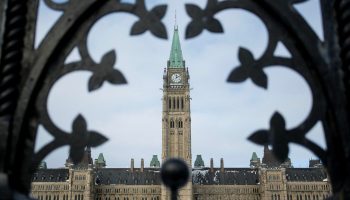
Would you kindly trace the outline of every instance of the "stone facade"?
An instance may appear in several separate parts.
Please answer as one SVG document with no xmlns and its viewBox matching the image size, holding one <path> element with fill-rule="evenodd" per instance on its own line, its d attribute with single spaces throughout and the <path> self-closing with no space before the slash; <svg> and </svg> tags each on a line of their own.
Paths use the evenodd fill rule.
<svg viewBox="0 0 350 200">
<path fill-rule="evenodd" d="M 163 93 L 162 132 L 162 162 L 167 159 L 176 157 L 185 161 L 190 169 L 192 165 L 191 142 L 191 128 L 190 105 L 190 94 L 189 75 L 188 68 L 185 67 L 185 61 L 183 60 L 177 25 L 175 26 L 170 55 L 169 59 L 167 63 L 167 67 L 164 71 L 163 80 Z M 190 180 L 184 187 L 179 190 L 179 200 L 192 199 L 192 183 Z M 170 192 L 164 187 L 162 187 L 162 200 L 166 200 L 170 199 Z"/>
<path fill-rule="evenodd" d="M 231 200 L 237 199 L 246 200 L 319 200 L 327 198 L 331 193 L 331 187 L 325 170 L 319 161 L 311 160 L 309 168 L 293 168 L 290 159 L 282 163 L 278 162 L 274 157 L 271 150 L 265 145 L 262 163 L 255 152 L 250 160 L 250 168 L 224 168 L 224 159 L 220 159 L 220 167 L 215 168 L 211 158 L 209 167 L 205 167 L 203 159 L 199 154 L 192 169 L 190 94 L 189 73 L 182 55 L 177 26 L 175 27 L 170 56 L 163 77 L 162 148 L 162 161 L 174 157 L 182 159 L 187 163 L 192 175 L 187 185 L 179 191 L 179 200 Z M 169 200 L 170 192 L 160 183 L 160 164 L 157 155 L 153 155 L 150 167 L 145 168 L 143 158 L 141 162 L 141 168 L 135 168 L 133 158 L 129 168 L 106 168 L 106 161 L 101 153 L 93 164 L 90 148 L 87 146 L 82 163 L 74 165 L 68 157 L 64 168 L 58 169 L 46 169 L 46 163 L 41 164 L 33 178 L 31 195 L 40 200 Z"/>
<path fill-rule="evenodd" d="M 331 187 L 324 168 L 320 167 L 314 168 L 265 168 L 261 167 L 257 168 L 221 168 L 204 167 L 196 168 L 192 168 L 192 196 L 186 199 L 203 200 L 231 200 L 235 199 L 250 200 L 322 200 L 328 197 L 331 193 Z M 155 167 L 139 168 L 99 168 L 94 165 L 90 165 L 85 168 L 72 166 L 68 168 L 58 169 L 40 169 L 34 174 L 32 186 L 32 196 L 40 200 L 161 200 L 165 188 L 161 184 L 159 174 L 160 169 Z"/>
</svg>

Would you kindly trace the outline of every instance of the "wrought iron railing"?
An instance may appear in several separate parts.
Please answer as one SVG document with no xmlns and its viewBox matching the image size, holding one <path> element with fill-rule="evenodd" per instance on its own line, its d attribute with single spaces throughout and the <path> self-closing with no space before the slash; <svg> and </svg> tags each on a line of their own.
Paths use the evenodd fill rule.
<svg viewBox="0 0 350 200">
<path fill-rule="evenodd" d="M 78 116 L 72 123 L 72 134 L 62 130 L 51 120 L 46 107 L 48 94 L 53 85 L 60 77 L 77 70 L 87 70 L 92 72 L 88 87 L 90 91 L 99 89 L 104 81 L 114 84 L 125 84 L 126 80 L 121 72 L 112 67 L 115 61 L 115 51 L 107 52 L 99 64 L 94 61 L 87 50 L 87 33 L 94 23 L 105 15 L 115 12 L 126 12 L 138 17 L 138 21 L 132 26 L 131 35 L 138 35 L 148 31 L 158 38 L 167 38 L 167 31 L 161 21 L 166 12 L 166 5 L 156 6 L 150 10 L 146 9 L 144 0 L 137 0 L 135 4 L 123 3 L 118 0 L 71 0 L 64 3 L 57 3 L 52 0 L 44 0 L 51 9 L 62 11 L 62 15 L 43 39 L 38 48 L 34 49 L 35 26 L 37 17 L 38 0 L 25 1 L 15 0 L 1 0 L 0 5 L 0 51 L 1 55 L 0 72 L 0 199 L 18 198 L 20 194 L 27 196 L 30 189 L 30 178 L 39 162 L 48 154 L 64 144 L 70 146 L 70 156 L 75 161 L 79 161 L 83 154 L 83 149 L 86 145 L 97 146 L 105 142 L 106 138 L 99 133 L 87 130 L 86 122 L 83 116 Z M 327 168 L 331 181 L 335 198 L 350 199 L 350 133 L 349 124 L 350 80 L 349 76 L 350 62 L 350 0 L 321 0 L 324 41 L 321 41 L 299 13 L 294 10 L 293 4 L 305 1 L 303 0 L 228 0 L 224 1 L 208 0 L 206 7 L 202 9 L 195 4 L 186 4 L 186 10 L 191 19 L 186 29 L 186 38 L 194 38 L 205 29 L 214 33 L 223 31 L 220 21 L 215 17 L 217 13 L 230 9 L 244 9 L 258 16 L 266 26 L 269 36 L 268 47 L 260 58 L 254 58 L 250 50 L 242 48 L 239 51 L 239 59 L 241 64 L 230 73 L 227 81 L 237 83 L 250 79 L 255 85 L 266 89 L 268 77 L 262 69 L 274 65 L 282 65 L 296 71 L 305 79 L 312 91 L 313 103 L 310 115 L 297 127 L 287 130 L 284 117 L 279 113 L 275 113 L 270 120 L 270 129 L 257 131 L 249 137 L 251 141 L 261 145 L 270 144 L 277 158 L 283 160 L 288 156 L 288 143 L 296 143 L 310 150 L 320 158 Z M 305 136 L 318 121 L 322 121 L 328 150 L 324 150 Z M 42 124 L 55 139 L 34 154 L 34 146 L 38 124 Z M 76 46 L 82 57 L 81 61 L 68 64 L 63 63 L 69 53 Z M 289 59 L 274 55 L 278 42 L 282 42 L 292 55 Z M 177 187 L 165 176 L 164 182 L 175 191 Z"/>
</svg>

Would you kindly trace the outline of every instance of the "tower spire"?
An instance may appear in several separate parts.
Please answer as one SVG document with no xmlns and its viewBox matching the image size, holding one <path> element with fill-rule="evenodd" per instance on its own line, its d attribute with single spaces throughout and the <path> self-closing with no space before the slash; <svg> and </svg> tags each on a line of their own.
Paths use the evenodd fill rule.
<svg viewBox="0 0 350 200">
<path fill-rule="evenodd" d="M 175 11 L 175 22 L 174 29 L 177 29 L 178 28 L 177 24 L 177 20 L 176 9 Z"/>
<path fill-rule="evenodd" d="M 173 38 L 172 43 L 170 55 L 168 62 L 168 68 L 184 68 L 185 66 L 185 61 L 183 60 L 181 48 L 180 41 L 178 33 L 178 28 L 176 24 L 176 14 L 175 17 L 175 22 Z"/>
</svg>

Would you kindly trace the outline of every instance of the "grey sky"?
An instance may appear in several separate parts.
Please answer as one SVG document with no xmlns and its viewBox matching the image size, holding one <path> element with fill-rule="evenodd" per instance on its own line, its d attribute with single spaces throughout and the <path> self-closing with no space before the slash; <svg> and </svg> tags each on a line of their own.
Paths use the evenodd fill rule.
<svg viewBox="0 0 350 200">
<path fill-rule="evenodd" d="M 91 74 L 87 72 L 75 72 L 59 80 L 50 94 L 48 105 L 50 114 L 58 126 L 70 132 L 73 119 L 81 112 L 87 120 L 89 129 L 98 131 L 108 137 L 109 141 L 100 147 L 92 149 L 93 157 L 97 157 L 98 153 L 103 152 L 109 167 L 127 167 L 132 157 L 138 167 L 142 157 L 148 165 L 153 154 L 161 155 L 161 120 L 162 74 L 169 56 L 174 23 L 174 14 L 176 9 L 183 55 L 190 72 L 191 78 L 190 82 L 193 89 L 191 93 L 192 137 L 192 152 L 194 160 L 196 154 L 202 154 L 206 166 L 212 156 L 217 167 L 222 156 L 225 160 L 225 166 L 238 167 L 247 167 L 253 150 L 262 157 L 262 147 L 251 143 L 245 139 L 257 129 L 268 128 L 270 118 L 275 111 L 281 112 L 287 121 L 287 128 L 295 127 L 304 120 L 310 110 L 312 102 L 309 87 L 299 74 L 280 66 L 273 67 L 266 70 L 269 79 L 267 91 L 257 87 L 249 80 L 241 84 L 228 84 L 226 80 L 231 70 L 238 65 L 237 52 L 240 45 L 254 53 L 255 58 L 260 57 L 267 45 L 268 36 L 263 23 L 253 14 L 240 10 L 234 9 L 223 12 L 216 15 L 224 27 L 225 34 L 214 34 L 204 31 L 200 36 L 193 39 L 184 40 L 185 29 L 190 20 L 185 11 L 184 6 L 187 1 L 167 1 L 146 1 L 148 9 L 163 3 L 169 4 L 163 23 L 167 26 L 168 40 L 157 39 L 148 32 L 138 36 L 129 36 L 130 29 L 137 18 L 128 14 L 112 14 L 98 21 L 89 33 L 88 48 L 94 60 L 99 61 L 104 54 L 113 49 L 117 52 L 116 67 L 122 72 L 128 81 L 128 85 L 116 86 L 105 83 L 102 88 L 89 94 L 87 88 L 87 81 Z M 322 34 L 318 1 L 312 0 L 297 6 L 298 10 L 304 15 L 320 36 Z M 60 13 L 49 10 L 41 1 L 37 44 Z M 291 149 L 290 156 L 295 167 L 306 167 L 310 158 L 316 158 L 311 153 L 295 145 L 290 145 Z M 49 167 L 63 167 L 69 148 L 61 148 L 46 159 Z M 324 147 L 322 127 L 319 123 L 308 135 Z M 41 126 L 39 130 L 39 138 L 36 149 L 51 138 Z M 288 56 L 288 52 L 281 46 L 276 54 Z M 67 62 L 80 58 L 77 52 L 73 52 Z M 207 1 L 192 1 L 203 7 Z"/>
</svg>

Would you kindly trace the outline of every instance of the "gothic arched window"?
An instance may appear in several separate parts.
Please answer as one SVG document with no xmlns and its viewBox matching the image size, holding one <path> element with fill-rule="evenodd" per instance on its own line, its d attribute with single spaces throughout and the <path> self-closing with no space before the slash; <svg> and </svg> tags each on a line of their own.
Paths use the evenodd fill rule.
<svg viewBox="0 0 350 200">
<path fill-rule="evenodd" d="M 178 128 L 183 128 L 183 123 L 181 119 L 178 121 Z"/>
<path fill-rule="evenodd" d="M 181 108 L 183 111 L 184 107 L 184 98 L 182 96 L 181 101 Z"/>
<path fill-rule="evenodd" d="M 172 109 L 175 109 L 175 97 L 172 97 Z"/>
<path fill-rule="evenodd" d="M 177 102 L 177 109 L 180 109 L 179 101 L 179 97 L 178 96 L 176 100 Z"/>
</svg>

